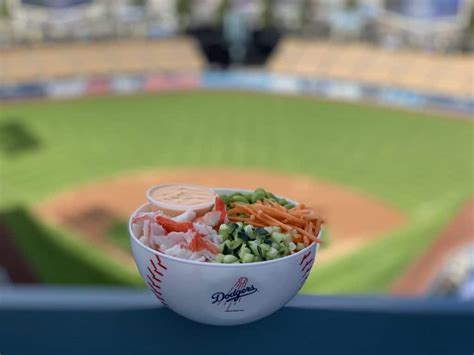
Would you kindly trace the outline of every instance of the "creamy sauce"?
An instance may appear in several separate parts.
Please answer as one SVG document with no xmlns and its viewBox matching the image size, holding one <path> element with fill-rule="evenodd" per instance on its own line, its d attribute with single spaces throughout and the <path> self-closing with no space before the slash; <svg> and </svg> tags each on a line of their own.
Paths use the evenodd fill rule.
<svg viewBox="0 0 474 355">
<path fill-rule="evenodd" d="M 179 205 L 190 206 L 199 205 L 214 201 L 216 194 L 210 190 L 204 187 L 183 185 L 170 185 L 157 188 L 156 190 L 152 192 L 151 197 L 158 202 L 167 203 L 174 205 Z"/>
</svg>

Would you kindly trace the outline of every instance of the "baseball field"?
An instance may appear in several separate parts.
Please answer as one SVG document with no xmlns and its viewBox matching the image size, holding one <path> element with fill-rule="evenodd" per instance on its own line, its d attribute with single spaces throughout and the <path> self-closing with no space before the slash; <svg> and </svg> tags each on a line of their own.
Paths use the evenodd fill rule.
<svg viewBox="0 0 474 355">
<path fill-rule="evenodd" d="M 0 110 L 0 215 L 15 236 L 15 243 L 40 281 L 51 283 L 87 283 L 141 285 L 141 280 L 129 257 L 126 224 L 126 218 L 144 197 L 144 186 L 166 181 L 184 181 L 234 187 L 266 187 L 275 192 L 316 205 L 329 219 L 324 233 L 326 242 L 303 292 L 308 293 L 324 292 L 385 293 L 398 277 L 424 250 L 473 193 L 474 173 L 472 169 L 473 124 L 462 120 L 373 106 L 314 100 L 305 98 L 239 92 L 178 92 L 165 94 L 89 98 L 57 102 L 49 101 L 7 104 Z"/>
</svg>

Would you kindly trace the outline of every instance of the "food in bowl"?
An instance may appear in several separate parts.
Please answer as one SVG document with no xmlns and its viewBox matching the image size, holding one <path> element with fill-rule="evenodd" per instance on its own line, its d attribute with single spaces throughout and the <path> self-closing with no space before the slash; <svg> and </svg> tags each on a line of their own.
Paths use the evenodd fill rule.
<svg viewBox="0 0 474 355">
<path fill-rule="evenodd" d="M 131 227 L 134 234 L 141 243 L 161 253 L 183 259 L 204 262 L 231 264 L 249 263 L 273 260 L 293 254 L 302 250 L 312 243 L 319 243 L 318 235 L 321 228 L 322 221 L 313 209 L 301 204 L 296 205 L 261 188 L 249 193 L 238 192 L 218 195 L 208 188 L 192 185 L 161 185 L 150 189 L 147 195 L 156 205 L 154 211 L 140 212 L 133 217 Z M 169 213 L 169 204 L 173 205 L 175 210 L 186 209 L 180 214 Z M 209 211 L 202 215 L 197 214 L 210 202 Z"/>
<path fill-rule="evenodd" d="M 151 202 L 138 207 L 129 220 L 129 229 L 132 252 L 139 272 L 149 289 L 164 306 L 187 318 L 198 322 L 215 325 L 233 325 L 249 323 L 267 316 L 284 306 L 300 289 L 308 277 L 316 259 L 321 231 L 321 221 L 313 210 L 293 201 L 277 197 L 261 188 L 254 191 L 215 188 L 216 197 L 206 213 L 199 215 L 194 206 L 175 216 L 169 215 Z"/>
</svg>

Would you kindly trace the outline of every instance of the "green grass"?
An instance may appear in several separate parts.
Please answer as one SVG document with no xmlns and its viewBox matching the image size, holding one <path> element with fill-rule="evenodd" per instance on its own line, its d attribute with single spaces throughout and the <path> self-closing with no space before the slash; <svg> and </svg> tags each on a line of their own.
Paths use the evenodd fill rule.
<svg viewBox="0 0 474 355">
<path fill-rule="evenodd" d="M 15 242 L 20 248 L 40 281 L 53 284 L 103 284 L 126 285 L 140 285 L 141 281 L 134 270 L 127 269 L 118 263 L 105 257 L 99 252 L 77 238 L 43 225 L 22 208 L 16 208 L 0 213 L 0 218 L 6 225 L 11 234 L 15 236 Z"/>
<path fill-rule="evenodd" d="M 213 166 L 252 167 L 303 173 L 349 185 L 372 194 L 409 211 L 415 210 L 421 203 L 442 198 L 447 189 L 472 190 L 473 173 L 471 160 L 473 127 L 471 123 L 430 117 L 422 114 L 345 104 L 276 96 L 239 93 L 178 93 L 164 95 L 96 98 L 52 103 L 41 102 L 6 106 L 1 110 L 0 123 L 14 121 L 22 124 L 40 143 L 36 150 L 14 155 L 1 154 L 2 166 L 1 178 L 8 195 L 1 201 L 17 201 L 30 203 L 78 183 L 124 171 L 180 166 Z"/>
<path fill-rule="evenodd" d="M 331 226 L 325 226 L 320 237 L 320 238 L 325 242 L 321 244 L 320 243 L 319 250 L 324 250 L 328 248 L 330 248 L 332 240 L 331 236 L 330 227 Z"/>
<path fill-rule="evenodd" d="M 315 264 L 310 276 L 302 289 L 302 293 L 380 293 L 388 290 L 391 283 L 410 263 L 416 256 L 420 254 L 431 240 L 458 210 L 464 200 L 459 198 L 446 205 L 446 210 L 433 211 L 431 215 L 419 218 L 406 228 L 395 232 L 385 237 L 378 239 L 364 247 L 348 255 L 322 265 Z"/>
<path fill-rule="evenodd" d="M 128 225 L 127 221 L 115 221 L 110 227 L 107 231 L 105 236 L 107 240 L 121 249 L 125 251 L 131 252 L 130 245 L 128 229 Z"/>
<path fill-rule="evenodd" d="M 315 290 L 349 291 L 382 290 L 393 278 L 394 272 L 408 263 L 414 254 L 412 250 L 420 251 L 433 234 L 440 222 L 453 214 L 452 198 L 464 198 L 472 194 L 474 177 L 472 160 L 473 144 L 473 125 L 469 122 L 383 108 L 259 94 L 202 92 L 84 99 L 74 101 L 25 103 L 4 106 L 0 112 L 0 129 L 7 127 L 17 133 L 17 139 L 35 144 L 17 144 L 21 149 L 11 152 L 13 141 L 9 140 L 10 150 L 0 148 L 0 208 L 20 205 L 29 206 L 49 196 L 78 184 L 127 172 L 173 167 L 211 167 L 254 168 L 298 173 L 349 186 L 380 199 L 402 210 L 409 216 L 410 226 L 376 243 L 364 253 L 375 254 L 387 246 L 395 245 L 402 255 L 390 261 L 380 258 L 375 259 L 386 268 L 367 280 L 363 278 L 369 267 L 358 273 L 352 283 L 334 281 L 334 276 L 364 257 L 350 258 L 332 263 L 320 271 L 320 281 Z M 440 211 L 439 218 L 425 218 L 433 215 L 433 210 Z M 415 237 L 416 243 L 407 243 Z"/>
</svg>

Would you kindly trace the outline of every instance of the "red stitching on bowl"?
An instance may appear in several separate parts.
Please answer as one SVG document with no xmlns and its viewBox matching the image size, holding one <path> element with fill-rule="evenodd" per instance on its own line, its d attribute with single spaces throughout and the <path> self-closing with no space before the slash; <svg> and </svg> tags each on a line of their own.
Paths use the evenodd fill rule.
<svg viewBox="0 0 474 355">
<path fill-rule="evenodd" d="M 161 275 L 159 276 L 164 276 L 162 272 L 161 274 L 160 270 L 159 272 L 154 262 L 152 262 L 154 261 L 150 259 L 150 261 L 153 266 L 154 272 L 158 273 L 159 274 Z"/>
<path fill-rule="evenodd" d="M 157 286 L 152 283 L 148 282 L 147 281 L 148 286 L 152 288 L 154 292 L 158 292 L 161 296 L 162 295 L 160 291 L 158 291 L 155 287 Z"/>
<path fill-rule="evenodd" d="M 157 289 L 154 289 L 152 285 L 148 284 L 150 287 L 153 294 L 161 296 L 163 295 L 161 294 L 162 293 L 158 294 L 159 291 L 155 290 Z"/>
<path fill-rule="evenodd" d="M 162 262 L 159 256 L 157 255 L 154 256 L 156 257 L 159 267 L 160 265 L 163 269 L 167 270 L 167 268 Z"/>
<path fill-rule="evenodd" d="M 151 280 L 149 281 L 153 281 L 153 280 L 158 282 L 161 283 L 162 281 L 160 279 L 156 278 L 156 276 L 152 274 L 150 275 L 151 274 L 147 274 L 147 277 Z"/>
<path fill-rule="evenodd" d="M 303 255 L 303 257 L 300 262 L 300 266 L 302 265 L 305 259 L 311 255 L 311 251 L 307 252 L 307 253 Z"/>
<path fill-rule="evenodd" d="M 306 270 L 307 271 L 303 274 L 303 278 L 305 281 L 307 277 L 308 277 L 311 270 L 311 266 L 310 268 Z"/>
<path fill-rule="evenodd" d="M 147 277 L 149 281 L 149 283 L 150 283 L 155 287 L 159 289 L 161 289 L 161 288 L 160 286 L 155 284 L 153 280 L 150 276 L 151 275 L 147 275 Z"/>
<path fill-rule="evenodd" d="M 154 292 L 153 292 L 157 299 L 159 299 L 164 305 L 166 303 L 164 299 L 159 295 Z"/>
<path fill-rule="evenodd" d="M 159 256 L 155 254 L 156 260 L 156 264 L 153 259 L 149 259 L 149 263 L 151 264 L 152 268 L 149 266 L 147 266 L 148 273 L 146 275 L 149 281 L 147 284 L 153 293 L 160 301 L 164 306 L 168 306 L 161 292 L 161 287 L 154 282 L 162 283 L 160 276 L 164 279 L 164 270 L 167 270 L 167 268 L 162 262 Z M 162 270 L 163 272 L 158 271 L 158 265 Z"/>
<path fill-rule="evenodd" d="M 302 267 L 301 271 L 303 271 L 304 272 L 307 267 L 311 265 L 314 259 L 312 257 L 310 260 L 306 262 L 306 264 Z"/>
<path fill-rule="evenodd" d="M 160 282 L 162 281 L 158 278 L 156 276 L 152 269 L 151 270 L 149 266 L 146 267 L 149 273 L 153 275 L 153 277 L 156 281 Z M 160 276 L 166 276 L 164 275 L 160 273 Z"/>
<path fill-rule="evenodd" d="M 163 305 L 168 306 L 166 302 L 162 296 L 161 292 L 157 291 L 149 282 L 148 284 L 149 286 L 151 291 L 155 296 L 156 298 L 160 300 L 160 301 Z"/>
<path fill-rule="evenodd" d="M 157 299 L 158 298 L 160 301 L 165 302 L 165 300 L 159 295 L 155 293 L 154 293 Z"/>
</svg>

